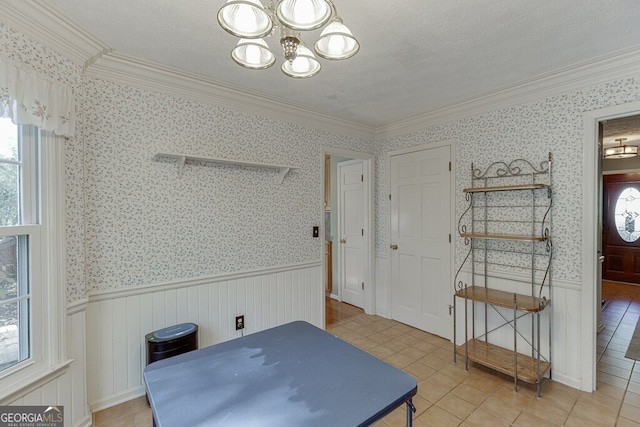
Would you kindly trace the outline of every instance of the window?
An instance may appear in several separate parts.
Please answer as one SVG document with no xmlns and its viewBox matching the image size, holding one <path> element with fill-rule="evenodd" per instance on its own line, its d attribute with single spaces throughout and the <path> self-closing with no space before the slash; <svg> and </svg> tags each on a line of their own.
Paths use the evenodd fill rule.
<svg viewBox="0 0 640 427">
<path fill-rule="evenodd" d="M 36 276 L 31 274 L 30 265 L 39 263 L 37 245 L 40 240 L 40 233 L 38 204 L 39 198 L 38 173 L 38 145 L 37 134 L 33 128 L 14 125 L 9 118 L 1 118 L 0 123 L 0 375 L 15 366 L 30 359 L 32 355 L 33 340 L 31 315 L 34 304 L 31 288 L 38 285 Z"/>
<path fill-rule="evenodd" d="M 636 188 L 630 187 L 626 187 L 621 193 L 615 205 L 615 217 L 616 229 L 620 237 L 627 242 L 634 242 L 640 238 L 640 227 L 636 227 L 636 219 L 640 214 L 640 193 Z"/>
<path fill-rule="evenodd" d="M 35 386 L 46 382 L 65 372 L 70 362 L 66 358 L 64 340 L 64 258 L 63 216 L 64 174 L 63 162 L 64 144 L 61 138 L 32 126 L 13 124 L 10 119 L 0 117 L 0 404 L 10 403 Z"/>
</svg>

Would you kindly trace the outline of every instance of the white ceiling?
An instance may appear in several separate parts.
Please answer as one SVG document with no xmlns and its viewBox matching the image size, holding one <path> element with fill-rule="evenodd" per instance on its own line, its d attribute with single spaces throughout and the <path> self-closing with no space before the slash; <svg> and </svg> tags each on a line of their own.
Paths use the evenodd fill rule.
<svg viewBox="0 0 640 427">
<path fill-rule="evenodd" d="M 603 121 L 603 146 L 606 147 L 623 144 L 632 145 L 636 145 L 640 144 L 640 115 L 634 115 L 625 117 Z M 616 141 L 616 139 L 623 139 L 623 141 Z"/>
<path fill-rule="evenodd" d="M 315 78 L 298 80 L 286 77 L 279 69 L 282 59 L 276 35 L 266 39 L 279 61 L 269 69 L 261 71 L 243 69 L 230 60 L 230 53 L 238 40 L 220 28 L 215 17 L 224 0 L 49 0 L 50 4 L 118 52 L 196 73 L 226 85 L 261 92 L 269 97 L 301 104 L 313 110 L 329 113 L 359 124 L 379 127 L 563 69 L 600 56 L 638 45 L 640 41 L 640 5 L 638 0 L 408 0 L 395 1 L 371 0 L 334 0 L 339 14 L 361 44 L 360 53 L 346 61 L 321 61 L 323 69 Z M 319 30 L 310 36 L 301 36 L 310 47 L 314 43 Z"/>
</svg>

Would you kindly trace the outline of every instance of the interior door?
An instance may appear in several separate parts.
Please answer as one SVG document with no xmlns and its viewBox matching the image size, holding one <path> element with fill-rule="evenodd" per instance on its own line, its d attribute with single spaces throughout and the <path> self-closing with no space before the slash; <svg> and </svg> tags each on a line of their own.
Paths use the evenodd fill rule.
<svg viewBox="0 0 640 427">
<path fill-rule="evenodd" d="M 368 215 L 364 177 L 365 177 L 365 160 L 351 160 L 338 163 L 338 207 L 339 249 L 339 272 L 342 301 L 360 308 L 364 308 L 364 294 L 366 267 L 367 234 L 364 230 Z"/>
<path fill-rule="evenodd" d="M 604 262 L 603 279 L 633 283 L 640 283 L 640 217 L 640 173 L 627 174 L 605 175 L 603 179 L 604 189 L 604 198 L 603 221 L 604 226 L 603 241 Z"/>
<path fill-rule="evenodd" d="M 391 247 L 392 313 L 393 319 L 446 338 L 451 338 L 451 322 L 448 311 L 452 296 L 450 241 L 451 219 L 451 197 L 450 146 L 436 148 L 391 156 Z"/>
</svg>

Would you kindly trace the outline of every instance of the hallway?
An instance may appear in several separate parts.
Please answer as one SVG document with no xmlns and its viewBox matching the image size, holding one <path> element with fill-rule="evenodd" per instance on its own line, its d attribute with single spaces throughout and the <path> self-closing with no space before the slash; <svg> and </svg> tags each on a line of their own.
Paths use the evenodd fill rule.
<svg viewBox="0 0 640 427">
<path fill-rule="evenodd" d="M 636 406 L 640 407 L 640 362 L 625 358 L 626 351 L 640 316 L 640 286 L 608 281 L 603 281 L 603 298 L 605 302 L 602 314 L 602 319 L 605 329 L 598 335 L 597 346 L 597 377 L 598 383 L 607 384 L 624 391 L 628 394 L 630 399 L 636 401 Z M 640 408 L 634 412 L 635 416 L 631 418 L 640 422 Z M 627 411 L 623 408 L 621 414 Z"/>
</svg>

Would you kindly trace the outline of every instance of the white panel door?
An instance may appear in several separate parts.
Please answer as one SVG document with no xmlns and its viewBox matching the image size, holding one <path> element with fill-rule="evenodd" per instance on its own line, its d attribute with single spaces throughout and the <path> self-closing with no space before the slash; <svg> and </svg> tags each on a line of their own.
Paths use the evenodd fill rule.
<svg viewBox="0 0 640 427">
<path fill-rule="evenodd" d="M 353 160 L 338 163 L 338 201 L 339 255 L 339 273 L 342 301 L 361 308 L 364 308 L 364 289 L 366 266 L 366 249 L 367 245 L 364 227 L 367 222 L 368 211 L 366 204 L 366 196 L 364 180 L 365 172 L 365 160 Z"/>
<path fill-rule="evenodd" d="M 447 146 L 391 156 L 391 261 L 392 315 L 393 319 L 446 338 L 451 338 L 452 330 L 449 308 L 452 299 L 450 230 L 451 226 L 451 196 L 450 147 Z"/>
</svg>

